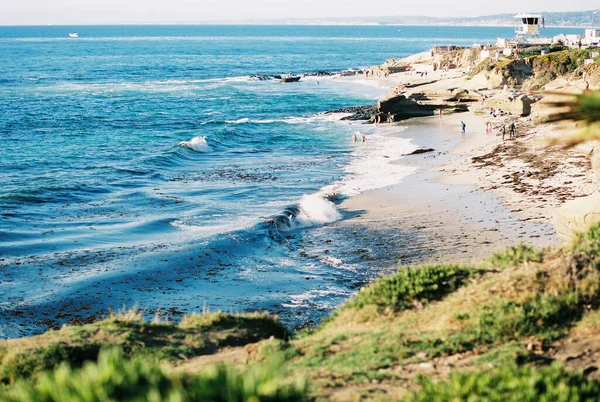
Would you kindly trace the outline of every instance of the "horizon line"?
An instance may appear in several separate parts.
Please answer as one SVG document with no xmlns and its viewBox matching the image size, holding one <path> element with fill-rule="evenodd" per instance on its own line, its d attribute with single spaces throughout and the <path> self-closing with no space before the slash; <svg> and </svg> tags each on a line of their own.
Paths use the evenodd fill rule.
<svg viewBox="0 0 600 402">
<path fill-rule="evenodd" d="M 356 16 L 340 17 L 310 17 L 295 19 L 289 18 L 267 19 L 225 20 L 188 21 L 176 22 L 109 22 L 87 23 L 59 23 L 31 24 L 27 23 L 19 24 L 8 24 L 0 23 L 0 27 L 32 27 L 55 26 L 114 26 L 173 25 L 255 25 L 269 25 L 273 26 L 298 25 L 317 26 L 321 25 L 374 26 L 415 26 L 420 24 L 404 23 L 384 23 L 385 20 L 397 18 L 421 18 L 431 21 L 439 20 L 439 23 L 429 23 L 422 26 L 496 26 L 500 27 L 513 25 L 501 24 L 453 23 L 445 20 L 486 19 L 503 16 L 517 15 L 517 13 L 506 12 L 493 14 L 470 16 L 442 17 L 419 15 L 374 16 L 360 17 Z M 568 11 L 542 11 L 537 13 L 543 14 L 564 13 L 572 14 L 581 13 L 591 13 L 599 10 L 591 9 L 590 10 Z M 547 27 L 568 27 L 564 25 L 556 25 L 548 24 Z M 383 21 L 375 21 L 379 18 Z M 572 27 L 580 27 L 579 24 Z"/>
</svg>

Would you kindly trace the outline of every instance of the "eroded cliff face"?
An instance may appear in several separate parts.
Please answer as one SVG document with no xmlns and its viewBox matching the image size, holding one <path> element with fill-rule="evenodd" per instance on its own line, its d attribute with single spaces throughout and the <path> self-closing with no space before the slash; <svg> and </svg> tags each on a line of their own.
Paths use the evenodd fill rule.
<svg viewBox="0 0 600 402">
<path fill-rule="evenodd" d="M 446 67 L 451 68 L 462 68 L 466 69 L 471 67 L 479 62 L 481 53 L 481 48 L 466 48 L 464 49 L 459 49 L 447 52 L 434 54 L 433 63 L 435 63 L 442 68 Z"/>
<path fill-rule="evenodd" d="M 437 83 L 436 79 L 404 87 L 405 92 L 394 91 L 378 102 L 376 110 L 370 109 L 356 115 L 361 119 L 366 119 L 371 113 L 371 121 L 376 113 L 381 114 L 383 120 L 392 114 L 395 121 L 416 117 L 432 115 L 443 109 L 445 113 L 473 111 L 487 112 L 490 108 L 499 109 L 517 116 L 533 116 L 534 122 L 538 123 L 547 120 L 550 113 L 547 107 L 536 102 L 548 95 L 543 92 L 545 85 L 559 78 L 570 80 L 582 79 L 584 72 L 591 87 L 600 85 L 600 63 L 586 64 L 584 60 L 589 59 L 591 52 L 587 50 L 566 50 L 519 59 L 502 57 L 498 62 L 493 56 L 496 51 L 490 50 L 492 56 L 479 63 L 464 79 L 471 80 L 470 85 L 453 84 L 458 87 L 440 90 L 440 85 L 429 85 Z M 481 57 L 481 49 L 453 49 L 434 51 L 426 59 L 420 58 L 414 62 L 424 64 L 436 64 L 441 68 L 471 68 Z M 391 59 L 383 65 L 373 69 L 371 73 L 404 71 L 411 63 L 404 60 Z M 489 97 L 488 90 L 505 89 L 518 89 L 501 95 Z"/>
<path fill-rule="evenodd" d="M 522 59 L 502 60 L 498 62 L 489 59 L 485 60 L 476 67 L 475 74 L 484 74 L 489 89 L 499 89 L 506 85 L 510 87 L 522 86 L 525 90 L 540 90 L 548 83 L 558 78 L 574 79 L 582 77 L 583 71 L 589 70 L 590 82 L 591 86 L 600 81 L 600 72 L 597 63 L 586 66 L 584 60 L 590 57 L 590 52 L 586 50 L 565 50 L 542 55 L 533 56 Z"/>
<path fill-rule="evenodd" d="M 495 65 L 492 69 L 485 72 L 486 81 L 489 89 L 497 89 L 502 88 L 506 85 L 509 87 L 521 86 L 530 78 L 535 74 L 530 64 L 527 59 L 522 59 L 520 60 L 516 60 L 501 62 Z"/>
</svg>

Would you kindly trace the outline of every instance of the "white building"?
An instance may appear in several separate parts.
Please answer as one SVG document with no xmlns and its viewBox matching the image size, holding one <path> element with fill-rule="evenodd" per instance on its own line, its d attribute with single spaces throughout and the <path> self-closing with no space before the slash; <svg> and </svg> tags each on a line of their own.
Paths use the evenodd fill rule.
<svg viewBox="0 0 600 402">
<path fill-rule="evenodd" d="M 517 21 L 515 28 L 515 34 L 518 36 L 539 36 L 540 32 L 540 25 L 543 25 L 543 18 L 541 14 L 536 14 L 522 13 L 524 14 L 519 14 L 514 17 Z"/>
<path fill-rule="evenodd" d="M 586 29 L 585 32 L 584 38 L 582 39 L 582 43 L 587 46 L 598 46 L 600 43 L 600 29 L 593 28 L 591 29 Z"/>
</svg>

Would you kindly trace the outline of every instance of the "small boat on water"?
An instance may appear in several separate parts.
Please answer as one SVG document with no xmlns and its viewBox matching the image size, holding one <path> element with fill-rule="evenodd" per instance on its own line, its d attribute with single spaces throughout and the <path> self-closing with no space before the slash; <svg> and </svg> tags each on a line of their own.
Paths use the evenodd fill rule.
<svg viewBox="0 0 600 402">
<path fill-rule="evenodd" d="M 300 76 L 288 76 L 286 77 L 282 77 L 281 80 L 282 83 L 298 82 L 301 78 Z"/>
<path fill-rule="evenodd" d="M 78 38 L 78 33 L 76 32 L 72 33 L 69 33 L 69 37 L 72 38 Z"/>
</svg>

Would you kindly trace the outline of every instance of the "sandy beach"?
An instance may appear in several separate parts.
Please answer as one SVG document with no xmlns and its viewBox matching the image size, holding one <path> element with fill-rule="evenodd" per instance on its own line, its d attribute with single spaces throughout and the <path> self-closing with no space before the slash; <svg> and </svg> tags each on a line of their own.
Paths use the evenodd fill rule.
<svg viewBox="0 0 600 402">
<path fill-rule="evenodd" d="M 589 195 L 598 190 L 598 178 L 591 168 L 588 157 L 589 149 L 573 149 L 566 151 L 559 147 L 548 147 L 546 140 L 564 132 L 565 128 L 550 124 L 534 125 L 529 117 L 505 116 L 496 118 L 480 113 L 468 112 L 449 115 L 418 118 L 379 127 L 387 133 L 411 139 L 422 148 L 433 148 L 431 152 L 407 156 L 395 162 L 417 167 L 416 172 L 397 185 L 383 189 L 367 192 L 344 201 L 340 208 L 347 211 L 363 211 L 358 217 L 340 224 L 369 228 L 402 230 L 410 235 L 396 243 L 399 265 L 444 261 L 477 263 L 496 252 L 514 244 L 523 243 L 542 247 L 559 244 L 561 240 L 557 234 L 557 216 L 561 207 L 570 200 Z M 384 80 L 392 85 L 408 80 L 424 84 L 430 91 L 459 86 L 472 89 L 481 87 L 482 83 L 475 80 L 466 80 L 464 71 L 452 70 L 448 73 L 431 72 L 431 65 L 416 64 L 416 71 L 429 69 L 428 78 L 406 73 L 394 74 Z M 518 129 L 516 138 L 503 140 L 498 127 L 515 121 Z M 461 120 L 467 125 L 466 141 L 461 141 L 460 129 Z M 491 121 L 494 128 L 493 133 L 486 133 L 485 121 Z M 502 96 L 502 91 L 486 91 L 487 96 Z M 393 126 L 403 127 L 394 132 Z"/>
<path fill-rule="evenodd" d="M 364 226 L 368 228 L 395 229 L 411 233 L 408 239 L 395 245 L 398 249 L 398 263 L 405 265 L 438 261 L 448 261 L 476 263 L 507 246 L 521 242 L 544 246 L 558 243 L 554 228 L 548 221 L 532 221 L 508 204 L 517 201 L 482 189 L 477 180 L 479 172 L 468 159 L 471 155 L 475 156 L 482 141 L 500 141 L 486 136 L 484 132 L 470 132 L 465 143 L 460 140 L 460 118 L 467 119 L 468 126 L 474 126 L 483 119 L 477 117 L 456 115 L 439 118 L 435 117 L 418 119 L 408 122 L 409 128 L 400 134 L 414 139 L 419 146 L 436 149 L 432 152 L 409 156 L 395 163 L 405 163 L 417 167 L 417 171 L 399 184 L 388 188 L 367 192 L 342 202 L 341 209 L 349 211 L 365 211 L 360 216 L 341 224 Z"/>
</svg>

